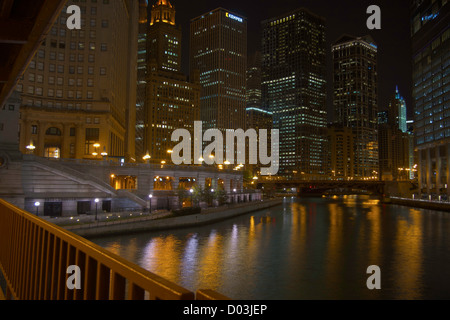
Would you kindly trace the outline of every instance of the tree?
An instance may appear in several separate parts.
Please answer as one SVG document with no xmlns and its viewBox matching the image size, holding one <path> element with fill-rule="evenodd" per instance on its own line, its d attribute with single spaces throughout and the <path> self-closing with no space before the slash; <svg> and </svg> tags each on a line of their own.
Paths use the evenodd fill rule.
<svg viewBox="0 0 450 320">
<path fill-rule="evenodd" d="M 188 195 L 188 191 L 184 188 L 182 186 L 178 186 L 178 187 L 175 192 L 178 198 L 178 203 L 180 208 L 181 208 L 183 203 L 187 197 Z"/>
<path fill-rule="evenodd" d="M 224 186 L 219 186 L 215 192 L 214 196 L 217 201 L 218 201 L 219 205 L 220 206 L 224 205 L 227 201 L 228 200 L 228 196 L 226 192 L 223 187 Z"/>
</svg>

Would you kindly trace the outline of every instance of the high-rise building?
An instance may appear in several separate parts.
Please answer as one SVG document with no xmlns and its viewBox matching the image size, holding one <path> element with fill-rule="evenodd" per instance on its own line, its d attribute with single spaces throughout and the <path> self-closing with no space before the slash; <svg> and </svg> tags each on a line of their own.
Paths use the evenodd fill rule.
<svg viewBox="0 0 450 320">
<path fill-rule="evenodd" d="M 333 124 L 328 127 L 329 158 L 328 175 L 334 180 L 350 180 L 354 178 L 354 138 L 354 134 L 351 128 L 335 124 Z"/>
<path fill-rule="evenodd" d="M 415 0 L 412 5 L 411 28 L 413 61 L 413 86 L 414 130 L 418 155 L 418 175 L 420 192 L 426 194 L 450 194 L 450 103 L 449 98 L 450 84 L 450 2 L 443 0 Z"/>
<path fill-rule="evenodd" d="M 253 129 L 259 134 L 261 130 L 267 130 L 267 150 L 271 150 L 271 130 L 273 127 L 273 116 L 271 112 L 255 107 L 247 107 L 246 112 L 246 124 L 248 129 Z M 261 166 L 259 164 L 253 165 L 246 165 L 246 169 L 252 173 L 252 177 L 255 175 L 259 175 Z M 250 154 L 246 153 L 246 163 L 249 164 L 249 155 Z M 265 145 L 260 143 L 258 139 L 258 147 L 259 146 Z"/>
<path fill-rule="evenodd" d="M 246 100 L 246 108 L 261 108 L 262 102 L 261 79 L 261 53 L 258 51 L 256 51 L 249 60 L 248 64 L 247 75 Z"/>
<path fill-rule="evenodd" d="M 69 30 L 66 25 L 67 16 L 65 7 L 35 55 L 16 88 L 21 93 L 20 150 L 24 153 L 32 151 L 35 155 L 47 157 L 102 159 L 101 154 L 134 161 L 134 133 L 136 94 L 136 75 L 138 4 L 134 1 L 94 1 L 81 2 L 70 0 L 66 5 L 79 5 L 82 17 L 80 30 Z"/>
<path fill-rule="evenodd" d="M 391 103 L 394 103 L 396 106 L 396 110 L 397 114 L 396 115 L 396 119 L 395 119 L 399 129 L 404 133 L 408 132 L 407 131 L 407 111 L 405 99 L 401 96 L 399 92 L 398 87 L 396 87 L 396 91 L 395 96 Z"/>
<path fill-rule="evenodd" d="M 136 100 L 135 147 L 136 156 L 138 160 L 144 156 L 147 150 L 145 150 L 144 143 L 146 116 L 147 88 L 147 79 L 148 57 L 147 37 L 149 24 L 148 22 L 149 12 L 147 0 L 139 0 L 139 18 L 138 41 L 137 73 L 137 89 Z"/>
<path fill-rule="evenodd" d="M 332 46 L 334 96 L 333 101 L 338 124 L 352 129 L 354 133 L 354 179 L 366 179 L 376 177 L 378 170 L 378 136 L 377 127 L 378 105 L 377 72 L 377 47 L 370 36 L 362 37 L 356 37 L 344 35 Z"/>
<path fill-rule="evenodd" d="M 169 163 L 171 157 L 170 152 L 176 143 L 171 140 L 172 132 L 177 129 L 188 129 L 193 137 L 194 122 L 200 120 L 200 88 L 198 71 L 192 70 L 189 81 L 185 75 L 180 72 L 181 66 L 181 29 L 176 25 L 175 14 L 175 7 L 167 0 L 159 0 L 152 7 L 147 40 L 148 44 L 147 59 L 148 63 L 147 67 L 145 115 L 143 151 L 151 157 L 152 161 Z"/>
<path fill-rule="evenodd" d="M 218 8 L 191 20 L 190 31 L 190 70 L 198 69 L 200 73 L 201 95 L 201 118 L 204 130 L 216 128 L 220 130 L 245 128 L 246 86 L 247 56 L 247 19 L 222 8 Z"/>
<path fill-rule="evenodd" d="M 327 120 L 326 99 L 326 56 L 325 19 L 303 8 L 266 20 L 262 22 L 263 33 L 262 48 L 262 109 L 273 112 L 274 129 L 279 129 L 280 145 L 279 151 L 280 163 L 279 175 L 291 175 L 297 172 L 302 172 L 304 178 L 313 179 L 319 179 L 324 176 L 326 168 Z"/>
<path fill-rule="evenodd" d="M 400 180 L 410 180 L 413 168 L 413 164 L 410 163 L 411 150 L 410 145 L 412 138 L 412 134 L 407 131 L 406 118 L 406 106 L 405 101 L 400 95 L 397 88 L 388 105 L 387 110 L 378 113 L 378 133 L 379 155 L 379 176 L 383 181 Z"/>
<path fill-rule="evenodd" d="M 181 28 L 176 25 L 176 12 L 175 7 L 171 4 L 169 0 L 159 0 L 152 6 L 151 10 L 147 41 L 148 41 L 148 60 L 151 61 L 152 59 L 156 60 L 159 69 L 169 71 L 180 72 L 181 68 L 181 41 L 182 35 Z"/>
</svg>

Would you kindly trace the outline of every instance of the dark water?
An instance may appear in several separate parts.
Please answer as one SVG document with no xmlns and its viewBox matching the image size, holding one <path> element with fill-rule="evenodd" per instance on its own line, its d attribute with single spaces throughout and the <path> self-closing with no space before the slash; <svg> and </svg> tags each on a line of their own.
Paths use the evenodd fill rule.
<svg viewBox="0 0 450 320">
<path fill-rule="evenodd" d="M 192 291 L 202 288 L 213 289 L 234 299 L 258 299 L 283 300 L 306 299 L 450 299 L 450 213 L 379 204 L 377 199 L 349 197 L 335 199 L 313 199 L 301 200 L 287 197 L 282 205 L 211 225 L 187 229 L 94 239 L 92 241 L 137 264 Z M 378 265 L 381 271 L 381 290 L 368 290 L 366 283 L 368 278 L 367 269 L 369 265 Z"/>
</svg>

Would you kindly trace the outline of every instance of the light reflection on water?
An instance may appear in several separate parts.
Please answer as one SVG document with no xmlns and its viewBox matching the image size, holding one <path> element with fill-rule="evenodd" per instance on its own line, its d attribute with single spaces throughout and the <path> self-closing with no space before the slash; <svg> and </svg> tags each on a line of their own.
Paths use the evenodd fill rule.
<svg viewBox="0 0 450 320">
<path fill-rule="evenodd" d="M 447 213 L 380 204 L 377 199 L 350 197 L 335 199 L 287 199 L 282 205 L 211 225 L 173 231 L 145 233 L 109 238 L 91 239 L 96 243 L 154 273 L 193 291 L 202 288 L 214 289 L 234 299 L 421 299 L 450 298 L 450 278 L 447 273 L 450 268 L 450 214 Z M 371 265 L 378 265 L 381 269 L 382 290 L 369 290 L 366 286 L 366 268 Z"/>
</svg>

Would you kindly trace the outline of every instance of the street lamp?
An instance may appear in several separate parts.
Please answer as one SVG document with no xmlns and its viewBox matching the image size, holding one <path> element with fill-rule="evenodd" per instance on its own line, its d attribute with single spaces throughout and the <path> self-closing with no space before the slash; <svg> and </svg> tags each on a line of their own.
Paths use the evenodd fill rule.
<svg viewBox="0 0 450 320">
<path fill-rule="evenodd" d="M 95 221 L 97 221 L 97 211 L 99 199 L 97 197 L 95 200 L 96 207 L 95 216 Z"/>
<path fill-rule="evenodd" d="M 106 151 L 106 146 L 104 146 L 103 151 L 101 154 L 101 156 L 105 158 L 107 155 L 108 157 L 108 153 Z"/>
<path fill-rule="evenodd" d="M 40 205 L 40 202 L 35 202 L 34 204 L 36 208 L 36 216 L 40 215 L 38 214 L 38 210 Z"/>
<path fill-rule="evenodd" d="M 26 146 L 26 149 L 30 152 L 28 153 L 33 153 L 36 148 L 33 144 L 32 140 L 28 146 Z"/>
<path fill-rule="evenodd" d="M 188 191 L 190 191 L 191 201 L 191 205 L 193 208 L 193 194 L 194 190 L 192 188 Z"/>
<path fill-rule="evenodd" d="M 152 200 L 153 196 L 151 193 L 149 196 L 149 211 L 150 209 L 149 213 L 151 213 L 152 209 Z"/>
</svg>

